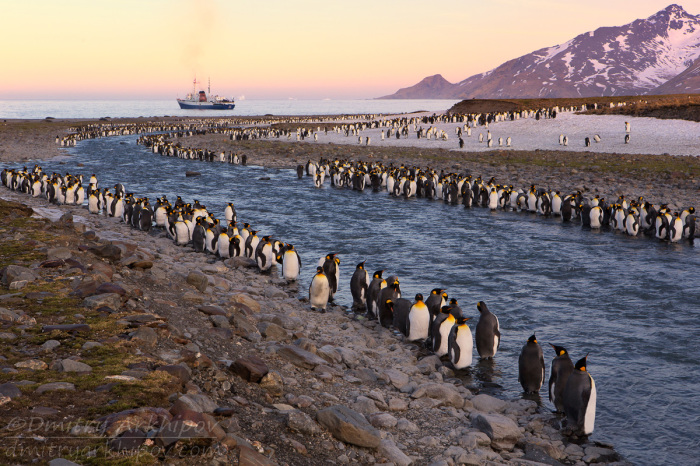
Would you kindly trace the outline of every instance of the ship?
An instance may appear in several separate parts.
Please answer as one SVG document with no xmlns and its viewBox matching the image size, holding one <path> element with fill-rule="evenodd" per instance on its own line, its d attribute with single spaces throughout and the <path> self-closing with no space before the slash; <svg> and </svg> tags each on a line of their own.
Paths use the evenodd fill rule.
<svg viewBox="0 0 700 466">
<path fill-rule="evenodd" d="M 216 95 L 211 95 L 210 86 L 210 82 L 209 80 L 207 93 L 201 89 L 198 93 L 196 90 L 197 81 L 195 77 L 193 84 L 193 88 L 192 93 L 187 94 L 186 99 L 176 99 L 181 109 L 221 110 L 231 110 L 235 108 L 235 102 L 233 98 L 230 99 Z"/>
</svg>

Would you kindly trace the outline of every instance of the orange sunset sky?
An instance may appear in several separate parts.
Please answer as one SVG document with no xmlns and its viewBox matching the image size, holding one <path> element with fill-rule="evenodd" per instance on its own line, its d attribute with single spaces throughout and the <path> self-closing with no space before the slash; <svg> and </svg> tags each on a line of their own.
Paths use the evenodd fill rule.
<svg viewBox="0 0 700 466">
<path fill-rule="evenodd" d="M 285 98 L 316 99 L 370 98 L 387 95 L 438 72 L 453 83 L 495 67 L 508 60 L 541 48 L 556 45 L 597 27 L 621 25 L 653 14 L 673 2 L 649 0 L 490 0 L 480 1 L 462 0 L 428 1 L 406 0 L 299 1 L 149 0 L 35 0 L 11 1 L 1 0 L 3 25 L 0 29 L 0 99 L 165 99 L 184 96 L 191 88 L 194 75 L 205 84 L 210 76 L 214 93 L 251 99 Z M 700 14 L 700 0 L 678 2 L 691 14 Z"/>
</svg>

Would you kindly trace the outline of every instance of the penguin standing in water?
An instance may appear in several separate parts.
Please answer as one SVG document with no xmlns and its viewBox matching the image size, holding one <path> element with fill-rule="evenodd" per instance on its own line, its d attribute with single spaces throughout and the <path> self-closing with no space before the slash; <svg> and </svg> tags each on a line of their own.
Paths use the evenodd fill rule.
<svg viewBox="0 0 700 466">
<path fill-rule="evenodd" d="M 594 380 L 590 374 L 586 371 L 587 356 L 577 361 L 573 371 L 567 381 L 563 394 L 563 405 L 567 420 L 567 430 L 577 435 L 589 435 L 593 432 L 595 419 L 597 394 Z"/>
<path fill-rule="evenodd" d="M 367 290 L 367 314 L 369 319 L 378 319 L 378 297 L 381 290 L 387 286 L 386 281 L 382 278 L 383 270 L 374 272 L 372 281 L 369 284 Z"/>
<path fill-rule="evenodd" d="M 281 258 L 283 277 L 287 282 L 295 281 L 298 278 L 301 266 L 301 260 L 296 250 L 293 245 L 287 244 L 281 254 Z"/>
<path fill-rule="evenodd" d="M 526 394 L 537 394 L 543 384 L 545 371 L 545 366 L 542 349 L 537 341 L 536 336 L 533 334 L 522 348 L 519 358 L 519 374 L 518 379 Z"/>
<path fill-rule="evenodd" d="M 409 310 L 407 325 L 406 340 L 411 341 L 425 340 L 428 336 L 431 319 L 429 310 L 426 304 L 424 303 L 422 294 L 417 294 L 415 297 L 415 302 Z"/>
<path fill-rule="evenodd" d="M 316 273 L 313 278 L 309 287 L 309 299 L 312 310 L 317 309 L 321 311 L 319 312 L 325 313 L 329 298 L 330 288 L 328 279 L 324 272 L 322 267 L 319 266 Z"/>
<path fill-rule="evenodd" d="M 449 335 L 455 322 L 455 319 L 451 312 L 451 306 L 443 306 L 440 313 L 436 317 L 433 323 L 433 333 L 432 348 L 434 353 L 439 357 L 445 356 L 448 352 Z"/>
<path fill-rule="evenodd" d="M 350 288 L 353 299 L 352 310 L 359 310 L 366 309 L 367 305 L 367 291 L 369 283 L 369 276 L 364 266 L 366 261 L 357 264 L 357 265 L 350 282 Z"/>
<path fill-rule="evenodd" d="M 480 313 L 480 317 L 475 330 L 475 335 L 477 351 L 480 357 L 486 359 L 494 357 L 499 347 L 501 338 L 499 323 L 497 316 L 490 312 L 486 304 L 482 300 L 476 305 Z"/>
<path fill-rule="evenodd" d="M 449 357 L 455 369 L 463 369 L 471 365 L 472 361 L 473 341 L 471 331 L 466 323 L 470 318 L 459 318 L 450 331 L 448 338 L 448 351 Z"/>
<path fill-rule="evenodd" d="M 554 404 L 555 408 L 558 413 L 564 413 L 563 395 L 566 384 L 569 377 L 574 370 L 574 365 L 566 349 L 560 346 L 550 344 L 556 353 L 556 357 L 552 360 L 550 377 L 549 382 L 549 400 Z"/>
</svg>

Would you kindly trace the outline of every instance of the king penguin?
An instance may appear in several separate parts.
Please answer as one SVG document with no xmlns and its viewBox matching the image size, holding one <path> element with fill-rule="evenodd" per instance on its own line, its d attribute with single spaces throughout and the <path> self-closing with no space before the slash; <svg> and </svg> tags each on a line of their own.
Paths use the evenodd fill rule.
<svg viewBox="0 0 700 466">
<path fill-rule="evenodd" d="M 328 278 L 323 272 L 323 268 L 319 266 L 316 273 L 313 278 L 309 287 L 309 299 L 312 309 L 317 309 L 324 313 L 329 300 L 330 288 Z"/>
<path fill-rule="evenodd" d="M 523 347 L 519 359 L 519 374 L 518 379 L 526 394 L 534 394 L 538 393 L 543 383 L 545 371 L 545 366 L 542 349 L 537 341 L 536 337 L 534 333 Z"/>
<path fill-rule="evenodd" d="M 556 357 L 552 360 L 550 377 L 549 382 L 549 399 L 554 405 L 557 412 L 562 413 L 564 412 L 563 394 L 568 378 L 574 370 L 574 365 L 566 349 L 560 346 L 550 344 L 556 353 Z"/>
<path fill-rule="evenodd" d="M 473 345 L 473 341 L 471 331 L 466 323 L 470 318 L 457 318 L 455 324 L 450 331 L 448 339 L 448 351 L 449 357 L 455 369 L 463 369 L 471 365 L 472 361 Z"/>
<path fill-rule="evenodd" d="M 323 270 L 328 279 L 330 288 L 330 292 L 329 299 L 331 302 L 334 300 L 334 296 L 337 292 L 338 288 L 338 268 L 340 260 L 335 253 L 324 256 L 326 257 L 322 264 Z"/>
<path fill-rule="evenodd" d="M 367 308 L 367 292 L 369 281 L 368 273 L 365 268 L 365 260 L 357 265 L 350 282 L 350 288 L 353 299 L 353 303 L 352 308 L 355 310 L 362 310 Z"/>
<path fill-rule="evenodd" d="M 433 323 L 433 336 L 432 345 L 433 351 L 438 357 L 442 357 L 448 353 L 448 344 L 450 331 L 455 323 L 455 319 L 451 312 L 451 306 L 443 306 L 441 313 L 437 315 Z"/>
<path fill-rule="evenodd" d="M 475 330 L 475 335 L 477 351 L 480 357 L 486 359 L 494 357 L 499 347 L 501 337 L 498 317 L 490 312 L 486 304 L 482 300 L 476 305 L 480 313 L 480 317 Z"/>
<path fill-rule="evenodd" d="M 401 297 L 400 286 L 398 277 L 392 276 L 387 279 L 387 287 L 380 290 L 378 297 L 377 315 L 381 325 L 388 329 L 393 323 L 393 309 L 389 309 L 386 305 L 387 299 L 395 302 Z"/>
<path fill-rule="evenodd" d="M 425 340 L 428 336 L 429 329 L 431 321 L 430 313 L 426 304 L 424 303 L 422 294 L 417 294 L 415 297 L 415 301 L 409 312 L 407 324 L 406 341 L 412 341 Z"/>
<path fill-rule="evenodd" d="M 594 429 L 596 406 L 596 389 L 594 380 L 590 374 L 586 371 L 587 360 L 587 356 L 577 361 L 573 371 L 567 381 L 563 394 L 563 405 L 567 420 L 567 430 L 571 430 L 575 434 L 590 435 Z"/>
<path fill-rule="evenodd" d="M 378 304 L 377 300 L 379 296 L 380 291 L 387 286 L 386 281 L 382 278 L 383 270 L 374 272 L 372 281 L 369 284 L 367 290 L 367 314 L 369 319 L 378 319 Z"/>
<path fill-rule="evenodd" d="M 301 260 L 298 253 L 292 244 L 287 244 L 281 254 L 283 278 L 288 282 L 294 281 L 298 278 L 301 266 Z"/>
</svg>

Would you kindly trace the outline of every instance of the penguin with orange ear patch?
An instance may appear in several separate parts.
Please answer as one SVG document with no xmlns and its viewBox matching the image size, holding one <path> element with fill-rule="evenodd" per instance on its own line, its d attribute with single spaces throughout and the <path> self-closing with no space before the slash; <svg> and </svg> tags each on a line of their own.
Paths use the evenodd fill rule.
<svg viewBox="0 0 700 466">
<path fill-rule="evenodd" d="M 577 361 L 574 370 L 567 380 L 563 395 L 563 403 L 564 409 L 567 419 L 566 429 L 577 435 L 589 435 L 593 432 L 596 412 L 596 400 L 597 396 L 595 383 L 593 377 L 586 371 L 587 360 L 587 356 Z"/>
<path fill-rule="evenodd" d="M 519 374 L 518 379 L 526 394 L 537 394 L 543 384 L 545 371 L 545 365 L 542 350 L 534 334 L 533 334 L 522 348 L 519 360 Z"/>
<path fill-rule="evenodd" d="M 448 353 L 451 361 L 455 369 L 463 369 L 471 365 L 472 361 L 473 345 L 473 340 L 471 331 L 466 323 L 470 318 L 458 318 L 450 331 L 448 339 Z"/>
<path fill-rule="evenodd" d="M 569 377 L 574 370 L 574 365 L 566 349 L 560 346 L 550 344 L 556 353 L 556 357 L 552 360 L 550 377 L 549 382 L 549 400 L 554 404 L 556 411 L 562 413 L 564 412 L 563 397 L 564 390 Z"/>
</svg>

